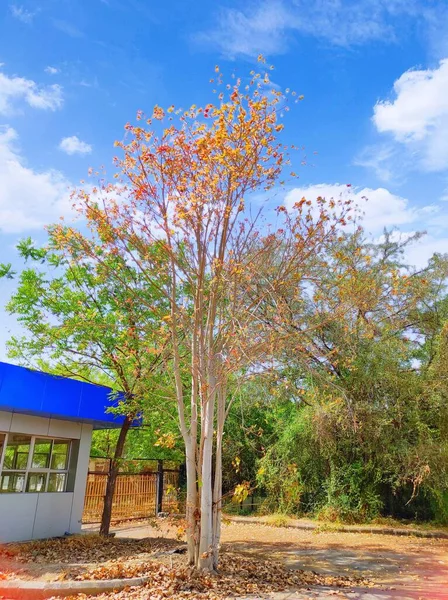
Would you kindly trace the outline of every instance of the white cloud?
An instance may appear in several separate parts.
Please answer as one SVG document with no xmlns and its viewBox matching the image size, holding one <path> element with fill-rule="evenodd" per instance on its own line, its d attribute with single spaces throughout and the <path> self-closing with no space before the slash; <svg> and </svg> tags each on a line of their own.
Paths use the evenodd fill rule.
<svg viewBox="0 0 448 600">
<path fill-rule="evenodd" d="M 15 76 L 9 77 L 5 74 L 0 72 L 0 114 L 11 114 L 16 108 L 17 103 L 20 99 L 32 107 L 45 110 L 55 110 L 61 108 L 63 102 L 62 87 L 56 84 L 48 86 L 40 86 L 32 80 Z"/>
<path fill-rule="evenodd" d="M 220 10 L 217 27 L 211 31 L 200 34 L 196 37 L 197 41 L 208 43 L 218 46 L 223 53 L 232 57 L 239 55 L 248 56 L 254 56 L 261 52 L 267 55 L 282 53 L 286 49 L 287 34 L 289 27 L 288 21 L 289 15 L 281 0 L 264 0 L 253 10 L 243 11 L 228 8 Z"/>
<path fill-rule="evenodd" d="M 16 147 L 18 136 L 15 130 L 9 127 L 0 131 L 0 231 L 8 233 L 21 233 L 28 230 L 39 229 L 46 224 L 56 221 L 60 216 L 66 216 L 71 214 L 71 204 L 70 195 L 71 183 L 61 172 L 54 170 L 36 171 L 26 165 L 24 160 Z"/>
<path fill-rule="evenodd" d="M 396 243 L 403 243 L 407 241 L 417 234 L 417 231 L 402 232 L 396 229 L 389 232 L 389 237 L 388 235 L 390 241 Z M 383 234 L 378 238 L 379 243 L 384 243 L 387 237 Z"/>
<path fill-rule="evenodd" d="M 419 157 L 422 168 L 429 171 L 440 171 L 448 169 L 448 59 L 443 59 L 436 68 L 432 69 L 406 71 L 394 84 L 395 99 L 378 102 L 374 108 L 373 122 L 380 133 L 388 133 L 392 135 L 394 140 L 408 149 Z"/>
<path fill-rule="evenodd" d="M 21 21 L 28 24 L 31 23 L 36 13 L 27 10 L 22 6 L 10 5 L 11 14 L 16 18 Z"/>
<path fill-rule="evenodd" d="M 47 73 L 53 75 L 58 74 L 60 71 L 61 70 L 57 68 L 52 66 L 48 66 L 43 70 Z"/>
<path fill-rule="evenodd" d="M 304 197 L 313 201 L 319 196 L 329 199 L 352 199 L 364 215 L 363 222 L 364 227 L 372 234 L 380 233 L 385 227 L 389 228 L 412 224 L 421 220 L 423 215 L 426 216 L 438 209 L 433 204 L 420 208 L 412 207 L 407 199 L 392 193 L 385 188 L 356 188 L 341 184 L 319 184 L 301 188 L 295 188 L 286 195 L 286 205 L 290 206 Z"/>
<path fill-rule="evenodd" d="M 386 183 L 394 182 L 395 184 L 402 183 L 404 179 L 404 175 L 410 167 L 415 168 L 415 162 L 394 143 L 390 143 L 369 145 L 360 151 L 353 161 L 354 165 L 373 170 L 377 178 Z"/>
<path fill-rule="evenodd" d="M 82 31 L 81 31 L 74 25 L 70 22 L 64 20 L 54 19 L 52 20 L 54 27 L 58 29 L 65 34 L 75 38 L 83 37 L 84 35 Z"/>
<path fill-rule="evenodd" d="M 428 261 L 435 253 L 442 254 L 448 254 L 448 238 L 439 237 L 439 239 L 430 233 L 424 236 L 414 244 L 410 245 L 406 252 L 406 255 L 409 262 L 417 267 L 424 267 Z"/>
<path fill-rule="evenodd" d="M 376 41 L 387 43 L 396 42 L 402 29 L 406 29 L 407 20 L 424 24 L 427 30 L 433 27 L 434 21 L 441 22 L 441 16 L 445 15 L 446 9 L 443 2 L 436 0 L 431 7 L 419 0 L 333 0 L 329 1 L 315 0 L 254 0 L 243 4 L 243 9 L 229 8 L 221 9 L 217 15 L 215 26 L 208 31 L 195 36 L 197 41 L 214 45 L 225 55 L 230 57 L 243 56 L 252 57 L 261 52 L 267 55 L 278 54 L 286 51 L 290 40 L 297 34 L 313 37 L 340 47 L 350 47 Z"/>
<path fill-rule="evenodd" d="M 360 188 L 339 184 L 318 184 L 300 188 L 294 188 L 286 195 L 285 204 L 288 208 L 303 197 L 312 201 L 319 197 L 338 199 L 351 199 L 359 208 L 363 214 L 362 224 L 368 234 L 376 238 L 380 237 L 385 228 L 390 229 L 396 227 L 400 229 L 401 235 L 405 237 L 413 234 L 417 231 L 428 231 L 427 235 L 409 249 L 407 256 L 410 261 L 417 266 L 422 266 L 434 252 L 448 253 L 448 242 L 447 233 L 443 223 L 448 221 L 448 209 L 443 206 L 432 205 L 414 206 L 407 199 L 392 193 L 387 188 Z"/>
<path fill-rule="evenodd" d="M 62 139 L 59 145 L 59 149 L 63 151 L 69 155 L 79 154 L 83 155 L 88 154 L 92 152 L 92 146 L 89 144 L 81 140 L 76 136 L 72 136 L 70 137 L 66 137 Z"/>
<path fill-rule="evenodd" d="M 434 254 L 448 254 L 448 239 L 443 237 L 438 238 L 430 233 L 414 240 L 406 247 L 405 256 L 408 263 L 418 268 L 423 268 Z M 395 230 L 391 232 L 390 238 L 392 242 L 405 242 L 418 232 L 413 231 L 405 232 Z M 385 241 L 385 236 L 381 235 L 375 240 L 381 243 Z"/>
</svg>

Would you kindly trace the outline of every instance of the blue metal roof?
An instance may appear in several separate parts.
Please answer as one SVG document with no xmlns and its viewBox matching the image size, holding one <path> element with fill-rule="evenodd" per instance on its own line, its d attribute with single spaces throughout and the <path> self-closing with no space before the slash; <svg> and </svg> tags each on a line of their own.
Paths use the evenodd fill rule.
<svg viewBox="0 0 448 600">
<path fill-rule="evenodd" d="M 119 398 L 111 398 L 111 389 L 106 387 L 50 374 L 6 363 L 0 361 L 0 410 L 53 418 L 93 423 L 94 428 L 110 428 L 119 427 L 123 421 L 124 417 L 114 415 L 105 411 L 116 403 Z"/>
</svg>

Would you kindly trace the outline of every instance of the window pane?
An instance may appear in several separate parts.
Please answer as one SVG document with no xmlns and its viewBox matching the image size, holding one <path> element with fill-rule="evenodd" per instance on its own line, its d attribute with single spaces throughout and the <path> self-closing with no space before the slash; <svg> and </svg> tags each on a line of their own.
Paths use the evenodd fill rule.
<svg viewBox="0 0 448 600">
<path fill-rule="evenodd" d="M 27 482 L 26 491 L 29 492 L 44 492 L 45 490 L 47 475 L 46 473 L 29 473 Z"/>
<path fill-rule="evenodd" d="M 34 468 L 47 468 L 49 467 L 51 451 L 51 440 L 45 439 L 38 439 L 38 437 L 35 441 L 33 457 L 32 466 Z"/>
<path fill-rule="evenodd" d="M 66 474 L 64 473 L 51 473 L 49 477 L 48 492 L 64 492 L 65 488 Z"/>
<path fill-rule="evenodd" d="M 56 470 L 63 470 L 67 469 L 68 456 L 69 450 L 69 446 L 70 442 L 68 441 L 55 440 L 53 443 L 53 451 L 51 461 L 51 469 Z"/>
<path fill-rule="evenodd" d="M 18 473 L 11 472 L 7 473 L 3 473 L 0 484 L 0 493 L 18 492 L 22 492 L 24 488 L 25 477 L 25 473 Z"/>
<path fill-rule="evenodd" d="M 8 444 L 6 448 L 3 469 L 26 469 L 31 441 L 31 436 L 29 436 L 18 434 L 9 434 Z"/>
</svg>

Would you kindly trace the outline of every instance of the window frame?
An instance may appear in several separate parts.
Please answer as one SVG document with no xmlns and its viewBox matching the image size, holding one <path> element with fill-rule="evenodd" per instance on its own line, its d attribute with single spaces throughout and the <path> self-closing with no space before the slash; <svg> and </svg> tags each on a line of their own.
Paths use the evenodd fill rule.
<svg viewBox="0 0 448 600">
<path fill-rule="evenodd" d="M 0 496 L 4 494 L 11 494 L 24 493 L 28 494 L 35 493 L 66 493 L 68 484 L 71 461 L 71 457 L 73 446 L 73 440 L 69 438 L 65 438 L 41 435 L 25 434 L 26 433 L 0 431 L 0 435 L 5 435 L 2 451 L 0 455 L 0 483 L 2 475 L 10 473 L 23 473 L 25 476 L 23 488 L 20 492 L 12 491 L 0 491 Z M 12 435 L 26 435 L 30 437 L 30 448 L 25 469 L 4 469 L 3 467 L 9 440 Z M 47 440 L 51 442 L 51 448 L 49 456 L 49 468 L 33 467 L 34 451 L 36 440 Z M 64 442 L 68 445 L 66 465 L 66 469 L 51 469 L 52 463 L 54 442 Z M 27 491 L 28 481 L 29 475 L 35 474 L 44 473 L 46 477 L 45 489 L 41 491 Z M 65 474 L 65 481 L 63 491 L 48 491 L 48 487 L 50 482 L 50 476 L 53 474 Z"/>
<path fill-rule="evenodd" d="M 6 432 L 0 431 L 0 435 L 4 435 L 3 445 L 2 449 L 0 453 L 0 474 L 1 474 L 3 467 L 3 462 L 7 444 L 8 438 L 8 433 Z"/>
</svg>

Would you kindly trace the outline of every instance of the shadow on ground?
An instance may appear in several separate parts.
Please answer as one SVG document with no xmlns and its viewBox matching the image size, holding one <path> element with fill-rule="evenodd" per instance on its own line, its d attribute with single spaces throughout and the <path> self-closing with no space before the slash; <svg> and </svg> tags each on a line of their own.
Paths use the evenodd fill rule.
<svg viewBox="0 0 448 600">
<path fill-rule="evenodd" d="M 377 599 L 398 598 L 413 598 L 433 600 L 448 600 L 448 563 L 447 556 L 438 556 L 433 553 L 407 551 L 403 542 L 403 551 L 386 549 L 380 544 L 367 544 L 362 547 L 352 548 L 336 543 L 327 543 L 324 548 L 315 546 L 311 543 L 266 542 L 252 541 L 237 541 L 225 544 L 222 549 L 279 560 L 292 569 L 311 570 L 322 574 L 345 575 L 349 576 L 358 575 L 373 580 L 381 586 L 392 589 L 376 590 L 374 596 L 370 590 L 359 590 L 355 593 L 339 592 L 337 596 L 349 598 Z"/>
<path fill-rule="evenodd" d="M 272 595 L 272 600 L 327 600 L 334 597 L 355 600 L 448 600 L 448 542 L 406 537 L 379 536 L 354 533 L 304 532 L 284 528 L 231 523 L 224 526 L 223 533 L 223 550 L 238 552 L 264 559 L 279 560 L 292 569 L 302 569 L 329 575 L 360 576 L 376 582 L 375 588 L 334 589 L 304 589 L 286 594 Z M 117 530 L 117 536 L 143 538 L 154 533 L 150 527 L 137 527 Z M 157 535 L 171 537 L 175 532 L 162 528 Z"/>
</svg>

